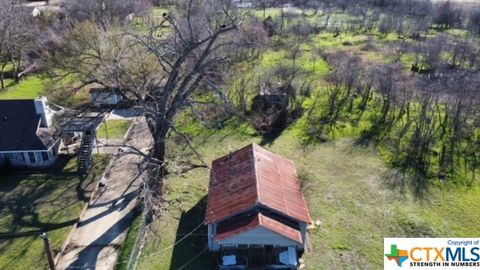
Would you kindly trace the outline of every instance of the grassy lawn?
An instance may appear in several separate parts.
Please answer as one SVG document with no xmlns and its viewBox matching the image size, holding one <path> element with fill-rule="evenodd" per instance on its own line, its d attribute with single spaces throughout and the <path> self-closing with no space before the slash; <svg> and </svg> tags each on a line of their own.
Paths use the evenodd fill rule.
<svg viewBox="0 0 480 270">
<path fill-rule="evenodd" d="M 48 234 L 55 254 L 59 252 L 72 226 L 76 222 L 85 203 L 88 199 L 96 181 L 100 178 L 109 159 L 108 155 L 96 155 L 94 159 L 94 167 L 88 176 L 84 179 L 80 179 L 76 173 L 76 158 L 70 159 L 63 168 L 55 172 L 43 174 L 13 175 L 2 176 L 0 182 L 0 269 L 47 269 L 47 264 L 43 242 L 37 235 L 44 230 Z M 23 236 L 15 238 L 7 237 L 11 234 L 19 234 Z"/>
<path fill-rule="evenodd" d="M 42 95 L 44 89 L 44 85 L 48 79 L 42 77 L 38 75 L 34 75 L 20 81 L 17 85 L 13 85 L 6 90 L 0 91 L 0 99 L 33 99 L 37 97 Z M 7 83 L 7 86 L 13 84 L 13 80 Z"/>
<path fill-rule="evenodd" d="M 128 130 L 131 124 L 131 120 L 109 120 L 108 119 L 107 124 L 103 123 L 100 125 L 97 131 L 97 137 L 100 138 L 107 138 L 107 133 L 109 139 L 120 139 L 124 138 L 125 134 Z"/>
<path fill-rule="evenodd" d="M 240 128 L 228 128 L 218 131 L 206 131 L 194 126 L 184 130 L 194 136 L 194 145 L 209 164 L 212 160 L 253 142 L 262 143 L 266 147 L 295 161 L 313 219 L 322 221 L 322 225 L 318 230 L 310 232 L 312 247 L 312 251 L 304 256 L 307 269 L 383 269 L 383 237 L 420 237 L 424 236 L 477 237 L 480 233 L 478 222 L 480 218 L 480 187 L 478 183 L 470 188 L 450 186 L 438 186 L 432 189 L 426 200 L 415 199 L 409 189 L 403 192 L 388 184 L 389 172 L 375 149 L 357 146 L 354 139 L 346 138 L 323 144 L 304 146 L 300 145 L 295 126 L 287 130 L 273 142 L 263 141 L 261 137 L 251 136 L 251 129 L 244 126 Z M 157 237 L 152 237 L 139 263 L 139 269 L 178 269 L 206 248 L 206 228 L 202 227 L 177 245 L 172 245 L 203 221 L 209 176 L 208 169 L 194 169 L 182 175 L 172 175 L 166 180 L 165 211 L 155 225 Z M 188 265 L 183 269 L 213 269 L 214 261 L 209 253 L 203 253 L 198 259 Z"/>
</svg>

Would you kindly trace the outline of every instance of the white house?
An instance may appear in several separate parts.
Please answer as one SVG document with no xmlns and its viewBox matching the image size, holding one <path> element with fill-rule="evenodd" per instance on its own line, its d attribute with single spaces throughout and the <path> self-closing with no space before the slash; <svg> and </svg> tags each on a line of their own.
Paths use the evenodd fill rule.
<svg viewBox="0 0 480 270">
<path fill-rule="evenodd" d="M 46 98 L 42 97 L 32 100 L 0 100 L 0 165 L 8 164 L 12 166 L 27 167 L 46 167 L 52 165 L 58 157 L 58 152 L 61 141 L 54 134 L 52 126 L 52 120 L 53 112 L 47 105 Z"/>
<path fill-rule="evenodd" d="M 257 145 L 253 144 L 212 162 L 211 174 L 205 219 L 205 223 L 208 227 L 208 243 L 210 251 L 219 252 L 220 260 L 219 269 L 298 269 L 298 255 L 305 250 L 307 239 L 307 227 L 312 221 L 298 179 L 295 167 L 292 161 L 268 151 Z"/>
</svg>

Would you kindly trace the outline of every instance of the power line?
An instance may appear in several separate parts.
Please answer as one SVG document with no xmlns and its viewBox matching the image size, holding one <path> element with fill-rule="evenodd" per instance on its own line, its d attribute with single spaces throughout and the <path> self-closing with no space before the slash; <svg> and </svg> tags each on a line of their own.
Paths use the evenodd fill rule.
<svg viewBox="0 0 480 270">
<path fill-rule="evenodd" d="M 186 234 L 180 239 L 171 245 L 158 251 L 149 254 L 143 257 L 143 258 L 147 258 L 154 255 L 158 254 L 175 247 L 177 245 L 183 241 L 191 235 L 200 228 L 203 224 L 203 222 L 197 226 L 189 233 Z M 79 267 L 71 266 L 67 267 L 67 269 L 87 269 L 100 266 L 104 266 L 107 264 L 93 264 L 95 265 L 83 266 L 77 266 Z M 129 260 L 126 260 L 115 263 L 115 265 L 118 265 L 129 262 Z M 197 258 L 207 250 L 209 248 L 206 248 L 201 254 L 197 254 Z M 186 265 L 182 266 L 183 267 Z"/>
</svg>

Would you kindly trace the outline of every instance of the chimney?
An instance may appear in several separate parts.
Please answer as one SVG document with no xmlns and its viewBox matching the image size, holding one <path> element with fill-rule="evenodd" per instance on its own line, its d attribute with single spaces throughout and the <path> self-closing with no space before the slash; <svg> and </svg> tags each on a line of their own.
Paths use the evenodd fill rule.
<svg viewBox="0 0 480 270">
<path fill-rule="evenodd" d="M 37 115 L 41 115 L 41 127 L 49 128 L 51 124 L 52 120 L 52 112 L 48 106 L 46 105 L 47 99 L 46 97 L 38 97 L 38 98 L 34 100 L 35 109 L 37 114 Z"/>
</svg>

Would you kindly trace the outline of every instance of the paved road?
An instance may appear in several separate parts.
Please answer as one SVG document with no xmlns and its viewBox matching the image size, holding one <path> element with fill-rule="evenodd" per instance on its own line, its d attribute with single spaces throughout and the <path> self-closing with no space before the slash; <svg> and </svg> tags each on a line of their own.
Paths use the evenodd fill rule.
<svg viewBox="0 0 480 270">
<path fill-rule="evenodd" d="M 114 157 L 112 166 L 101 181 L 106 184 L 105 188 L 100 188 L 94 196 L 83 216 L 82 216 L 63 255 L 61 256 L 57 265 L 57 269 L 83 269 L 110 270 L 114 268 L 118 255 L 118 249 L 124 240 L 131 224 L 141 181 L 142 175 L 137 166 L 142 160 L 140 156 L 123 151 Z M 136 120 L 127 138 L 127 143 L 140 149 L 147 150 L 151 144 L 150 136 L 146 124 L 143 120 Z"/>
</svg>

